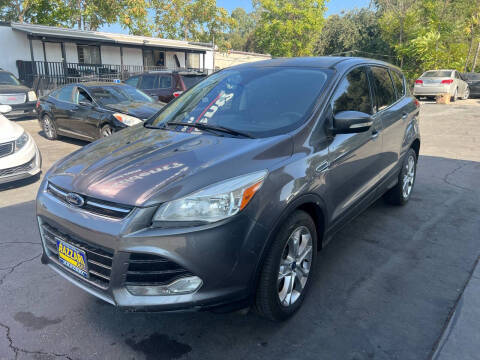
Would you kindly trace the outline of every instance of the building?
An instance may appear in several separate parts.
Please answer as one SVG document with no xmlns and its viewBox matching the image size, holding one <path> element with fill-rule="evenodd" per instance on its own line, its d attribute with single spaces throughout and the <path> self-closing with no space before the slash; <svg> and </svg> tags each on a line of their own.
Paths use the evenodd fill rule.
<svg viewBox="0 0 480 360">
<path fill-rule="evenodd" d="M 134 73 L 142 72 L 146 70 L 167 69 L 193 69 L 209 73 L 213 72 L 214 60 L 214 53 L 212 45 L 208 44 L 184 41 L 92 31 L 85 31 L 55 27 L 11 22 L 13 23 L 0 23 L 0 48 L 2 52 L 0 59 L 0 67 L 15 74 L 23 81 L 32 85 L 37 80 L 48 81 L 50 87 L 55 86 L 70 80 L 78 81 L 79 78 L 95 78 L 107 80 L 116 78 L 123 79 Z"/>
<path fill-rule="evenodd" d="M 223 52 L 219 51 L 215 52 L 215 69 L 221 69 L 239 64 L 248 62 L 252 62 L 271 59 L 271 55 L 246 52 L 241 51 L 229 50 L 230 51 Z"/>
</svg>

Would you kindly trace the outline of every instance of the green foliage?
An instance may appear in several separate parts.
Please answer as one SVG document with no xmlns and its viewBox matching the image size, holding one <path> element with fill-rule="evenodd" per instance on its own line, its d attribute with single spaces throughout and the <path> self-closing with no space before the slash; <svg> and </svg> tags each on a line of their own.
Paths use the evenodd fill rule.
<svg viewBox="0 0 480 360">
<path fill-rule="evenodd" d="M 255 36 L 260 48 L 274 56 L 308 56 L 313 54 L 316 37 L 320 32 L 324 23 L 324 14 L 326 10 L 325 4 L 326 0 L 258 0 L 258 11 L 260 11 L 260 19 L 255 32 Z"/>
<path fill-rule="evenodd" d="M 361 9 L 349 11 L 341 15 L 333 15 L 328 18 L 315 46 L 315 54 L 320 55 L 346 55 L 351 54 L 355 56 L 361 56 L 377 58 L 381 60 L 391 61 L 393 57 L 392 51 L 386 41 L 381 38 L 381 31 L 376 13 L 368 9 Z"/>
</svg>

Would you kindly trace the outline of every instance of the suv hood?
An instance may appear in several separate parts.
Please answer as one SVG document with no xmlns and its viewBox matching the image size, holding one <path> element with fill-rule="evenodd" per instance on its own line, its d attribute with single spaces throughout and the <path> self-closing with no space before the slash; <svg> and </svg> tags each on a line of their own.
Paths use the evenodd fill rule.
<svg viewBox="0 0 480 360">
<path fill-rule="evenodd" d="M 136 102 L 132 102 L 130 103 L 126 103 L 110 104 L 104 107 L 110 110 L 119 112 L 136 117 L 143 120 L 147 120 L 161 109 L 165 105 L 162 103 L 158 103 Z"/>
<path fill-rule="evenodd" d="M 184 196 L 216 182 L 262 169 L 266 169 L 274 163 L 291 156 L 293 147 L 290 137 L 285 135 L 262 139 L 246 139 L 216 136 L 199 133 L 187 133 L 145 128 L 140 124 L 86 146 L 82 149 L 69 155 L 52 168 L 46 178 L 55 185 L 69 191 L 115 203 L 136 206 L 148 206 Z"/>
<path fill-rule="evenodd" d="M 26 93 L 30 90 L 28 87 L 21 85 L 10 85 L 0 84 L 0 94 L 5 94 L 22 93 Z"/>
</svg>

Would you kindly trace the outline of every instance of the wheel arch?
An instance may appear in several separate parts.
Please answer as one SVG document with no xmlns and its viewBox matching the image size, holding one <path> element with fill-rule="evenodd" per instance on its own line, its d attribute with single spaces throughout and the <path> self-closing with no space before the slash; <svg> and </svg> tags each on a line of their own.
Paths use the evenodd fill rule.
<svg viewBox="0 0 480 360">
<path fill-rule="evenodd" d="M 321 197 L 315 194 L 311 193 L 302 195 L 289 203 L 276 220 L 269 233 L 256 266 L 252 283 L 251 292 L 254 296 L 257 287 L 263 265 L 268 251 L 271 247 L 277 233 L 284 222 L 291 214 L 298 210 L 304 211 L 310 215 L 315 224 L 317 236 L 317 251 L 321 250 L 323 241 L 325 237 L 327 224 L 327 215 L 325 203 Z"/>
<path fill-rule="evenodd" d="M 410 147 L 411 148 L 415 151 L 417 159 L 418 159 L 419 155 L 420 147 L 421 143 L 419 138 L 416 138 L 412 143 Z"/>
</svg>

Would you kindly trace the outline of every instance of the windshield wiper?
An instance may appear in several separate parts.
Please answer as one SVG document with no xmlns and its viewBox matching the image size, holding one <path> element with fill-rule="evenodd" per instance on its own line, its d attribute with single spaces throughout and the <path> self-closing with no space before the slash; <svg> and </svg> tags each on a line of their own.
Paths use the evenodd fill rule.
<svg viewBox="0 0 480 360">
<path fill-rule="evenodd" d="M 192 127 L 197 128 L 201 130 L 208 130 L 226 133 L 235 136 L 240 136 L 253 139 L 255 137 L 247 133 L 243 132 L 242 132 L 221 126 L 214 126 L 202 123 L 191 123 L 177 122 L 171 121 L 173 122 L 167 122 L 166 124 L 170 126 L 170 125 L 174 125 Z"/>
</svg>

